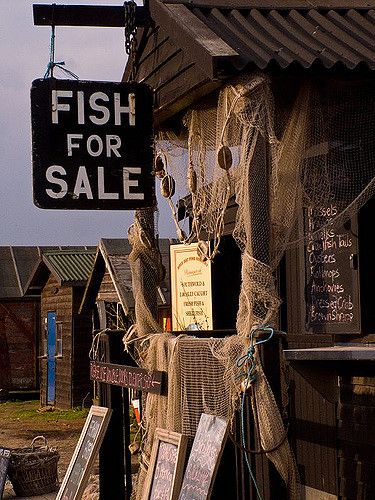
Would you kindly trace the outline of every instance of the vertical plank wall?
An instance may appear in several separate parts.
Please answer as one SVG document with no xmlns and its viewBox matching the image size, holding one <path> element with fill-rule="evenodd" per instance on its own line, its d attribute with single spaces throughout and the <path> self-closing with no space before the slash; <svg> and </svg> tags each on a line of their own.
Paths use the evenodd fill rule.
<svg viewBox="0 0 375 500">
<path fill-rule="evenodd" d="M 72 407 L 82 406 L 89 407 L 92 403 L 92 384 L 90 380 L 89 363 L 89 354 L 92 342 L 92 326 L 91 313 L 82 314 L 78 314 L 78 310 L 80 306 L 83 297 L 84 287 L 73 287 L 73 307 L 72 358 Z"/>
<path fill-rule="evenodd" d="M 41 336 L 43 340 L 45 333 L 45 325 L 44 321 L 47 316 L 48 311 L 56 311 L 56 323 L 61 322 L 62 334 L 62 348 L 63 352 L 61 358 L 56 358 L 56 398 L 55 405 L 60 408 L 70 408 L 72 403 L 71 379 L 72 373 L 72 366 L 71 362 L 72 354 L 72 313 L 73 291 L 71 286 L 60 286 L 56 278 L 51 274 L 41 294 Z M 41 406 L 46 405 L 46 393 L 47 389 L 46 385 L 47 377 L 47 359 L 41 359 L 40 364 L 40 396 Z M 43 341 L 41 341 L 41 354 L 43 354 Z"/>
</svg>

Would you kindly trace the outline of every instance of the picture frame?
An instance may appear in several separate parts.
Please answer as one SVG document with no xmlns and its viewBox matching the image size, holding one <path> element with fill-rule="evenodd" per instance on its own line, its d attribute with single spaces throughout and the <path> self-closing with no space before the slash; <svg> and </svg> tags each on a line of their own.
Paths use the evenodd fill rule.
<svg viewBox="0 0 375 500">
<path fill-rule="evenodd" d="M 188 441 L 187 437 L 179 433 L 159 428 L 156 428 L 155 432 L 149 467 L 145 485 L 145 492 L 142 500 L 154 500 L 157 498 L 160 500 L 177 500 L 182 482 Z"/>
<path fill-rule="evenodd" d="M 66 473 L 57 495 L 56 500 L 75 500 L 80 499 L 86 486 L 91 470 L 107 429 L 112 410 L 106 407 L 92 406 L 87 417 L 78 442 Z"/>
</svg>

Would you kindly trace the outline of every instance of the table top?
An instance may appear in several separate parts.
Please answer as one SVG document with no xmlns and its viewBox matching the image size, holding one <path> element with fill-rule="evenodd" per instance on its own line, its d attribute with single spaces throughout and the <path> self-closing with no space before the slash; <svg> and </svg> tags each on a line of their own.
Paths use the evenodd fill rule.
<svg viewBox="0 0 375 500">
<path fill-rule="evenodd" d="M 323 361 L 321 360 L 330 361 L 375 361 L 375 344 L 359 344 L 357 345 L 353 345 L 347 346 L 339 345 L 331 347 L 296 349 L 288 349 L 284 350 L 285 356 L 288 361 Z"/>
</svg>

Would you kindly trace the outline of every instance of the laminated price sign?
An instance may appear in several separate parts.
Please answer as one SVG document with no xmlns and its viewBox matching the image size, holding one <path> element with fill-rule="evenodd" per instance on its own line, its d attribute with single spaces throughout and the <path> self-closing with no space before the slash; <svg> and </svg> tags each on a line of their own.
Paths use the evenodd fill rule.
<svg viewBox="0 0 375 500">
<path fill-rule="evenodd" d="M 135 83 L 121 83 L 60 80 L 51 78 L 35 80 L 32 85 L 31 96 L 33 163 L 33 182 L 34 202 L 37 207 L 48 209 L 102 209 L 109 210 L 135 209 L 154 205 L 154 183 L 152 174 L 153 156 L 153 97 L 151 89 L 146 85 Z"/>
</svg>

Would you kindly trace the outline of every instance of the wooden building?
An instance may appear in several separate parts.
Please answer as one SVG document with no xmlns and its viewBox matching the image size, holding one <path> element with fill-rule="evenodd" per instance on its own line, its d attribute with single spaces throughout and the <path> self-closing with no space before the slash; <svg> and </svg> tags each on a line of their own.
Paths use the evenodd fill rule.
<svg viewBox="0 0 375 500">
<path fill-rule="evenodd" d="M 258 74 L 261 70 L 270 80 L 278 117 L 290 109 L 297 92 L 306 81 L 319 85 L 323 92 L 345 86 L 346 94 L 342 101 L 336 99 L 334 110 L 326 123 L 330 136 L 315 152 L 310 151 L 306 158 L 328 157 L 337 170 L 333 182 L 339 191 L 350 176 L 350 170 L 338 169 L 344 151 L 359 151 L 366 153 L 357 157 L 358 176 L 363 176 L 370 187 L 366 203 L 358 210 L 350 210 L 350 214 L 330 237 L 340 247 L 333 270 L 326 266 L 323 273 L 314 268 L 314 262 L 329 263 L 325 246 L 316 251 L 308 248 L 306 231 L 299 243 L 286 250 L 277 271 L 279 292 L 283 301 L 279 317 L 279 327 L 287 332 L 288 349 L 286 355 L 290 362 L 290 435 L 306 497 L 313 499 L 370 499 L 375 497 L 375 443 L 372 423 L 375 412 L 374 374 L 375 346 L 372 284 L 375 276 L 375 267 L 372 252 L 374 205 L 371 187 L 374 177 L 374 143 L 367 138 L 374 132 L 373 107 L 375 83 L 375 12 L 373 3 L 362 0 L 309 2 L 304 0 L 258 1 L 226 0 L 148 0 L 147 5 L 151 19 L 149 26 L 138 29 L 135 80 L 152 86 L 155 93 L 155 122 L 157 130 L 169 130 L 178 134 L 181 129 L 181 117 L 194 106 L 204 107 L 217 100 L 218 90 L 237 76 Z M 247 470 L 237 475 L 238 481 L 233 499 L 257 498 L 246 485 Z M 346 296 L 345 317 L 322 309 L 333 308 L 338 293 Z M 269 480 L 258 473 L 257 477 L 265 498 L 285 498 L 264 484 Z M 227 212 L 224 233 L 231 236 L 237 208 L 233 205 Z M 315 224 L 302 210 L 298 217 L 300 228 Z M 343 279 L 333 291 L 328 280 L 333 271 Z M 335 207 L 320 206 L 319 217 L 327 217 L 327 209 Z M 341 115 L 344 104 L 348 104 L 349 114 Z M 124 78 L 129 79 L 131 68 L 128 63 Z M 321 280 L 312 285 L 314 276 Z M 327 97 L 331 105 L 335 98 Z"/>
<path fill-rule="evenodd" d="M 134 298 L 132 288 L 132 279 L 129 258 L 132 247 L 127 239 L 103 239 L 99 242 L 93 268 L 88 280 L 80 310 L 83 313 L 93 312 L 93 329 L 102 329 L 107 328 L 121 330 L 126 330 L 134 321 Z M 159 245 L 164 265 L 166 269 L 166 276 L 158 291 L 158 319 L 161 325 L 167 326 L 170 322 L 169 256 L 169 239 L 160 239 Z"/>
<path fill-rule="evenodd" d="M 36 295 L 25 296 L 25 287 L 40 258 L 41 250 L 37 247 L 24 247 L 11 246 L 7 247 L 0 247 L 0 391 L 9 392 L 7 391 L 31 390 L 35 391 L 38 387 L 38 353 L 40 297 Z"/>
<path fill-rule="evenodd" d="M 43 252 L 42 258 L 30 279 L 27 286 L 26 294 L 40 294 L 40 338 L 39 347 L 40 401 L 42 406 L 51 405 L 61 408 L 69 408 L 90 404 L 89 355 L 92 340 L 91 333 L 91 316 L 79 315 L 78 311 L 88 277 L 91 272 L 95 255 L 95 247 L 66 247 L 62 249 L 57 249 Z"/>
</svg>

